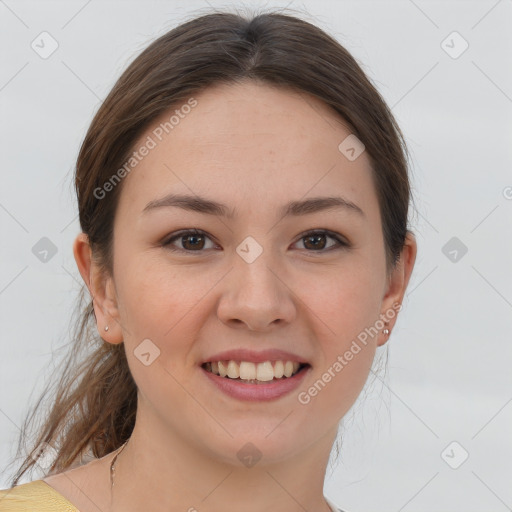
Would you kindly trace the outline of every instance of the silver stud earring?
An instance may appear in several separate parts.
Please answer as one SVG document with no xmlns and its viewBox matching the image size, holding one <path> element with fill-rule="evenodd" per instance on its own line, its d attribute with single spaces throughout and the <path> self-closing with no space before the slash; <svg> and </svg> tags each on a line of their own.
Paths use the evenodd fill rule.
<svg viewBox="0 0 512 512">
<path fill-rule="evenodd" d="M 383 330 L 383 332 L 386 336 L 387 335 L 390 333 L 389 328 L 388 330 L 387 328 Z"/>
<path fill-rule="evenodd" d="M 107 331 L 109 330 L 109 326 L 107 326 L 109 325 L 105 326 L 104 330 Z"/>
</svg>

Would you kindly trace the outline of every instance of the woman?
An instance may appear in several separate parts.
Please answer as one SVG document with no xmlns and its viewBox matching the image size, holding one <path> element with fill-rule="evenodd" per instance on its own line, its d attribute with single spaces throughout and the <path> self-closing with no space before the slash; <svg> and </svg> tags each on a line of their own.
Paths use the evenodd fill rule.
<svg viewBox="0 0 512 512">
<path fill-rule="evenodd" d="M 53 408 L 31 452 L 8 489 L 0 494 L 0 510 L 106 511 L 177 510 L 316 511 L 341 510 L 322 494 L 326 468 L 340 422 L 365 385 L 377 348 L 389 341 L 416 258 L 416 242 L 406 223 L 410 196 L 405 141 L 390 111 L 352 56 L 329 35 L 301 19 L 276 13 L 261 14 L 249 19 L 230 13 L 214 13 L 190 20 L 157 39 L 128 67 L 98 111 L 82 144 L 75 171 L 81 230 L 73 246 L 75 260 L 92 299 L 79 323 L 78 342 L 86 339 L 88 321 L 94 316 L 97 348 L 78 366 L 72 363 L 60 382 Z M 54 456 L 44 479 L 16 486 L 22 474 L 49 454 Z"/>
</svg>

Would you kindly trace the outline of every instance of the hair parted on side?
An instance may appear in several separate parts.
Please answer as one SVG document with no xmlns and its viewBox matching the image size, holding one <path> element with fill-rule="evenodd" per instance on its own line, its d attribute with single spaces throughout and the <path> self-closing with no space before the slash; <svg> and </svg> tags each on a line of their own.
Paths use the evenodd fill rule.
<svg viewBox="0 0 512 512">
<path fill-rule="evenodd" d="M 356 61 L 344 47 L 320 28 L 297 17 L 277 12 L 265 12 L 250 16 L 226 12 L 215 12 L 194 18 L 174 28 L 152 42 L 123 72 L 93 118 L 80 149 L 76 164 L 75 181 L 81 230 L 87 235 L 95 259 L 107 275 L 111 275 L 113 267 L 112 247 L 114 218 L 123 182 L 111 190 L 105 200 L 98 199 L 94 191 L 103 186 L 128 159 L 137 140 L 157 117 L 209 86 L 250 80 L 313 95 L 332 108 L 364 145 L 372 166 L 372 176 L 379 202 L 388 273 L 396 266 L 408 232 L 408 210 L 411 197 L 405 140 L 389 108 Z M 88 300 L 88 289 L 83 286 L 76 308 L 69 353 L 63 365 L 62 374 L 51 397 L 50 410 L 26 450 L 27 428 L 50 388 L 46 389 L 22 428 L 16 459 L 24 459 L 11 484 L 16 485 L 25 472 L 34 467 L 39 449 L 47 443 L 54 451 L 55 459 L 46 474 L 58 473 L 79 464 L 83 454 L 99 459 L 118 448 L 130 437 L 136 422 L 137 388 L 129 369 L 123 343 L 116 345 L 104 342 L 97 333 L 92 299 Z"/>
</svg>

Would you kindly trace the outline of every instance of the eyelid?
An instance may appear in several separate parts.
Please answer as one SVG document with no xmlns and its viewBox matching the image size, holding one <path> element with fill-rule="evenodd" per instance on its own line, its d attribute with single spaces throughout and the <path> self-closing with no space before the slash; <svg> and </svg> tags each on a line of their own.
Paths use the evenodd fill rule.
<svg viewBox="0 0 512 512">
<path fill-rule="evenodd" d="M 325 228 L 313 228 L 302 233 L 298 236 L 297 240 L 294 244 L 300 241 L 308 236 L 312 236 L 318 234 L 326 235 L 328 237 L 334 240 L 335 244 L 329 248 L 316 251 L 304 249 L 308 255 L 319 256 L 330 253 L 333 251 L 342 250 L 346 250 L 352 247 L 352 245 L 348 240 L 348 239 L 339 233 Z"/>
<path fill-rule="evenodd" d="M 317 234 L 324 235 L 333 239 L 336 243 L 335 245 L 326 249 L 322 249 L 317 251 L 304 249 L 307 253 L 316 254 L 325 254 L 337 249 L 346 249 L 351 247 L 353 245 L 342 235 L 334 231 L 324 228 L 312 228 L 298 235 L 297 240 L 291 245 L 295 244 L 308 236 L 312 236 Z M 205 250 L 197 250 L 197 251 L 182 249 L 170 246 L 172 243 L 182 237 L 189 235 L 197 235 L 206 237 L 216 244 L 215 238 L 203 230 L 196 228 L 188 228 L 171 233 L 171 235 L 167 237 L 161 242 L 161 246 L 175 252 L 179 252 L 187 254 L 195 253 L 200 254 L 206 252 Z"/>
<path fill-rule="evenodd" d="M 179 230 L 172 233 L 168 236 L 164 238 L 160 245 L 174 252 L 180 252 L 189 254 L 194 252 L 199 254 L 205 252 L 205 250 L 198 251 L 194 251 L 182 249 L 174 247 L 168 247 L 175 241 L 187 235 L 194 235 L 203 236 L 210 239 L 215 243 L 215 238 L 209 234 L 207 232 L 197 228 L 191 228 L 187 229 Z"/>
<path fill-rule="evenodd" d="M 351 246 L 351 244 L 345 236 L 340 233 L 324 228 L 314 228 L 309 230 L 308 230 L 299 235 L 298 240 L 305 237 L 309 235 L 320 234 L 324 234 L 338 241 L 346 246 Z"/>
</svg>

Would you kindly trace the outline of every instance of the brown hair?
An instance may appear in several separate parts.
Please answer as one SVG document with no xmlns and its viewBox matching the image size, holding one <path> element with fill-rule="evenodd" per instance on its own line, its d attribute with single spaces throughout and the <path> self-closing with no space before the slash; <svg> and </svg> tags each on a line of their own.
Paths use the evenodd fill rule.
<svg viewBox="0 0 512 512">
<path fill-rule="evenodd" d="M 81 229 L 88 237 L 95 259 L 108 275 L 112 272 L 112 251 L 113 223 L 122 183 L 109 191 L 107 200 L 98 199 L 95 194 L 129 158 L 137 140 L 158 116 L 211 85 L 250 79 L 311 94 L 333 108 L 364 144 L 373 166 L 373 178 L 379 200 L 388 272 L 395 266 L 405 242 L 410 194 L 407 164 L 407 150 L 403 136 L 389 108 L 350 53 L 333 38 L 316 26 L 296 17 L 276 12 L 260 13 L 252 17 L 226 12 L 215 12 L 192 19 L 167 32 L 149 45 L 125 70 L 95 115 L 79 151 L 75 179 Z M 121 446 L 130 436 L 135 423 L 137 400 L 137 388 L 129 370 L 123 344 L 114 345 L 104 342 L 97 334 L 92 300 L 88 300 L 83 286 L 75 312 L 77 316 L 71 350 L 51 404 L 51 408 L 12 484 L 16 485 L 23 474 L 35 464 L 37 449 L 47 443 L 56 450 L 56 458 L 47 474 L 60 472 L 79 463 L 81 456 L 89 451 L 99 459 Z M 47 388 L 23 427 L 18 448 L 18 455 L 29 422 L 49 389 Z"/>
</svg>

